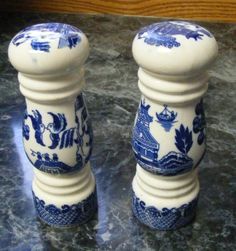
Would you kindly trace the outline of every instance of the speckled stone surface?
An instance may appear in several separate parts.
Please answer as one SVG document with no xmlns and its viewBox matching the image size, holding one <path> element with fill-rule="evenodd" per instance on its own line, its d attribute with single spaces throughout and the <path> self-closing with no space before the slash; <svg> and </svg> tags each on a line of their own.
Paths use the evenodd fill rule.
<svg viewBox="0 0 236 251">
<path fill-rule="evenodd" d="M 201 191 L 196 219 L 192 224 L 172 232 L 153 231 L 140 224 L 133 216 L 130 207 L 131 182 L 135 171 L 135 162 L 130 143 L 131 131 L 139 99 L 140 93 L 137 87 L 137 66 L 132 58 L 131 47 L 133 37 L 139 28 L 159 19 L 129 17 L 55 14 L 11 14 L 1 13 L 0 18 L 0 177 L 0 250 L 61 250 L 148 250 L 174 251 L 183 250 L 236 250 L 236 111 L 236 47 L 235 43 L 236 25 L 230 24 L 206 23 L 198 23 L 209 29 L 215 36 L 219 44 L 219 57 L 210 72 L 209 90 L 205 98 L 205 106 L 207 119 L 208 145 L 207 152 L 200 166 L 199 174 L 201 185 Z M 92 158 L 93 170 L 96 176 L 99 205 L 98 214 L 87 224 L 81 227 L 58 230 L 45 225 L 37 219 L 33 205 L 31 190 L 32 169 L 26 158 L 23 149 L 21 135 L 21 123 L 24 107 L 24 99 L 19 91 L 16 72 L 10 65 L 7 58 L 7 49 L 9 41 L 16 32 L 29 25 L 47 21 L 57 21 L 72 24 L 82 29 L 88 37 L 91 45 L 91 53 L 86 65 L 86 75 L 87 85 L 85 91 L 87 98 L 88 108 L 93 121 L 95 143 Z"/>
</svg>

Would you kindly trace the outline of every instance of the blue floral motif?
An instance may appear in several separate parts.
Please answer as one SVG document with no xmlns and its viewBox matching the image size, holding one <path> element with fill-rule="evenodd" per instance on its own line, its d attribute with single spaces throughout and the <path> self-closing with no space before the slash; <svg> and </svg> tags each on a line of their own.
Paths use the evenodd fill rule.
<svg viewBox="0 0 236 251">
<path fill-rule="evenodd" d="M 88 162 L 90 158 L 92 153 L 93 135 L 92 125 L 90 119 L 89 119 L 86 124 L 86 129 L 85 127 L 82 136 L 77 129 L 77 133 L 78 136 L 77 141 L 77 150 L 76 157 L 78 162 L 81 161 L 85 164 L 84 165 Z M 84 150 L 84 147 L 88 149 L 86 153 Z M 85 143 L 85 141 L 84 138 L 85 135 L 87 139 Z"/>
<path fill-rule="evenodd" d="M 191 132 L 187 126 L 186 128 L 181 124 L 179 129 L 175 129 L 175 145 L 179 152 L 172 151 L 163 156 L 161 159 L 158 159 L 158 151 L 161 146 L 151 134 L 150 131 L 149 125 L 153 120 L 152 116 L 149 115 L 148 112 L 150 105 L 145 105 L 145 101 L 141 101 L 135 125 L 133 130 L 132 145 L 133 150 L 135 154 L 136 159 L 139 165 L 146 170 L 156 174 L 159 174 L 169 176 L 178 174 L 189 171 L 193 166 L 193 160 L 187 155 L 192 146 L 193 142 L 192 137 L 192 130 Z M 178 115 L 175 112 L 174 115 Z"/>
<path fill-rule="evenodd" d="M 63 205 L 59 208 L 56 206 L 52 204 L 46 205 L 46 203 L 42 200 L 40 200 L 33 192 L 33 198 L 36 210 L 39 217 L 42 221 L 52 226 L 57 227 L 67 227 L 75 225 L 79 225 L 84 223 L 88 221 L 94 214 L 97 210 L 97 198 L 96 191 L 89 196 L 89 197 L 82 201 L 77 204 L 69 205 Z"/>
<path fill-rule="evenodd" d="M 29 40 L 30 40 L 32 49 L 41 51 L 45 52 L 49 52 L 51 47 L 49 43 L 53 40 L 58 40 L 58 49 L 67 47 L 71 49 L 80 43 L 81 39 L 80 35 L 82 32 L 77 28 L 70 25 L 59 23 L 42 23 L 44 24 L 39 24 L 28 27 L 23 30 L 14 37 L 12 41 L 15 46 L 19 46 Z"/>
<path fill-rule="evenodd" d="M 196 41 L 201 40 L 203 36 L 213 37 L 212 36 L 206 29 L 205 29 L 197 25 L 188 23 L 187 22 L 177 21 L 171 21 L 169 22 L 165 22 L 155 23 L 141 29 L 138 34 L 138 39 L 144 39 L 144 42 L 150 45 L 161 46 L 167 47 L 168 48 L 179 47 L 181 44 L 177 41 L 177 37 L 174 36 L 181 35 L 183 36 L 187 39 L 193 39 Z"/>
<path fill-rule="evenodd" d="M 30 129 L 28 125 L 23 124 L 22 131 L 23 137 L 27 140 L 29 140 L 29 137 Z"/>
<path fill-rule="evenodd" d="M 93 133 L 91 121 L 88 114 L 86 105 L 85 104 L 83 94 L 81 93 L 77 98 L 75 104 L 76 118 L 76 122 L 78 125 L 76 131 L 76 137 L 75 141 L 77 144 L 77 150 L 76 157 L 78 162 L 82 161 L 84 165 L 88 162 L 92 153 L 93 135 Z M 88 150 L 85 153 L 84 148 Z M 80 113 L 78 112 L 81 111 Z"/>
<path fill-rule="evenodd" d="M 198 133 L 199 133 L 197 141 L 199 145 L 202 145 L 205 139 L 205 128 L 206 124 L 204 111 L 203 104 L 203 100 L 201 99 L 199 103 L 196 105 L 195 110 L 196 116 L 193 121 L 193 132 L 197 134 Z"/>
<path fill-rule="evenodd" d="M 192 132 L 188 130 L 190 129 L 188 127 L 184 128 L 184 127 L 181 123 L 180 129 L 175 129 L 176 134 L 175 139 L 176 140 L 175 144 L 179 151 L 183 153 L 183 154 L 187 154 L 191 148 L 193 143 L 192 138 Z"/>
<path fill-rule="evenodd" d="M 197 206 L 198 198 L 196 198 L 187 204 L 182 205 L 178 208 L 163 208 L 160 210 L 153 206 L 146 206 L 145 202 L 144 202 L 137 197 L 133 191 L 132 202 L 132 209 L 134 214 L 140 221 L 142 223 L 148 226 L 153 229 L 160 230 L 173 230 L 181 227 L 187 224 L 192 221 L 195 215 Z"/>
<path fill-rule="evenodd" d="M 26 121 L 28 117 L 27 109 L 25 109 L 24 118 L 23 117 L 22 128 L 22 133 L 23 137 L 27 140 L 29 140 L 30 134 L 30 130 L 29 126 L 25 124 Z"/>
<path fill-rule="evenodd" d="M 157 120 L 158 124 L 159 122 L 165 130 L 167 132 L 169 132 L 174 123 L 178 122 L 175 120 L 177 116 L 177 112 L 171 111 L 169 110 L 167 105 L 164 105 L 164 108 L 162 112 L 158 113 L 156 113 Z"/>
</svg>

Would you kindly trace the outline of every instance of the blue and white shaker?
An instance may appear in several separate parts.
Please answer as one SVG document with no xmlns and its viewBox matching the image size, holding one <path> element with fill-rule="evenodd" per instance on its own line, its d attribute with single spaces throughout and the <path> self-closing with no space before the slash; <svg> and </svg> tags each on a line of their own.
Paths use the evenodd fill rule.
<svg viewBox="0 0 236 251">
<path fill-rule="evenodd" d="M 89 45 L 85 34 L 77 28 L 70 25 L 59 23 L 42 23 L 25 28 L 12 39 L 8 51 L 11 64 L 19 71 L 18 76 L 21 91 L 26 99 L 26 109 L 23 121 L 23 138 L 26 155 L 33 166 L 35 175 L 32 188 L 35 207 L 40 219 L 50 225 L 57 227 L 66 227 L 81 224 L 89 220 L 94 214 L 97 208 L 95 180 L 91 170 L 89 161 L 92 149 L 92 129 L 82 90 L 85 83 L 83 65 L 89 54 Z"/>
<path fill-rule="evenodd" d="M 192 23 L 177 21 L 155 23 L 140 30 L 134 39 L 132 48 L 134 58 L 139 66 L 138 75 L 139 79 L 138 85 L 142 95 L 135 121 L 132 138 L 132 146 L 137 162 L 136 173 L 132 185 L 133 190 L 132 207 L 135 216 L 143 223 L 154 229 L 165 230 L 176 229 L 189 223 L 195 215 L 199 191 L 199 183 L 197 173 L 197 168 L 205 153 L 205 119 L 202 98 L 206 91 L 208 86 L 207 82 L 208 78 L 206 71 L 217 56 L 218 49 L 216 41 L 212 34 L 204 28 Z"/>
</svg>

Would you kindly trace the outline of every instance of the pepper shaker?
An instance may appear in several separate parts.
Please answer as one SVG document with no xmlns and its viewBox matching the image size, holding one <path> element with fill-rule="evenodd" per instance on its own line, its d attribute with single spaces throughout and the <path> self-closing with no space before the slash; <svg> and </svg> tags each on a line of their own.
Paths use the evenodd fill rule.
<svg viewBox="0 0 236 251">
<path fill-rule="evenodd" d="M 83 65 L 89 54 L 89 46 L 88 41 L 84 33 L 76 27 L 60 23 L 43 23 L 27 27 L 16 35 L 10 42 L 8 53 L 11 64 L 17 69 L 21 92 L 26 97 L 26 108 L 23 121 L 23 141 L 26 154 L 33 167 L 35 175 L 32 186 L 34 203 L 39 218 L 46 223 L 56 227 L 66 227 L 81 224 L 89 220 L 97 210 L 96 192 L 94 175 L 92 174 L 89 160 L 91 155 L 93 138 L 91 124 L 82 90 L 85 83 Z"/>
<path fill-rule="evenodd" d="M 134 125 L 132 137 L 132 147 L 137 161 L 136 174 L 133 180 L 132 187 L 133 192 L 132 199 L 132 209 L 135 216 L 144 224 L 154 229 L 165 230 L 176 229 L 189 223 L 195 216 L 199 191 L 199 183 L 197 173 L 197 168 L 205 153 L 205 119 L 202 98 L 208 87 L 206 70 L 216 58 L 218 50 L 216 41 L 212 34 L 204 28 L 198 25 L 181 21 L 167 21 L 165 22 L 155 23 L 141 29 L 134 39 L 132 48 L 134 58 L 139 66 L 138 75 L 138 85 L 142 95 Z"/>
</svg>

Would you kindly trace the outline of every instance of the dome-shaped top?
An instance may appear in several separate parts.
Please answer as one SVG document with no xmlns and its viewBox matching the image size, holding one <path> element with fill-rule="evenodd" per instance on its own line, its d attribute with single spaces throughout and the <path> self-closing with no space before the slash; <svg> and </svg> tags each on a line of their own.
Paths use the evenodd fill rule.
<svg viewBox="0 0 236 251">
<path fill-rule="evenodd" d="M 20 72 L 32 75 L 59 75 L 73 70 L 81 66 L 88 57 L 89 47 L 87 38 L 83 32 L 77 28 L 68 24 L 56 23 L 44 23 L 38 24 L 26 28 L 18 33 L 11 41 L 8 50 L 9 59 L 13 66 Z"/>
<path fill-rule="evenodd" d="M 166 22 L 155 23 L 141 29 L 137 34 L 133 42 L 133 55 L 137 63 L 143 68 L 154 73 L 164 75 L 175 76 L 194 75 L 202 71 L 204 71 L 215 58 L 218 51 L 218 47 L 215 39 L 211 33 L 204 28 L 198 25 L 181 21 L 164 21 Z"/>
</svg>

